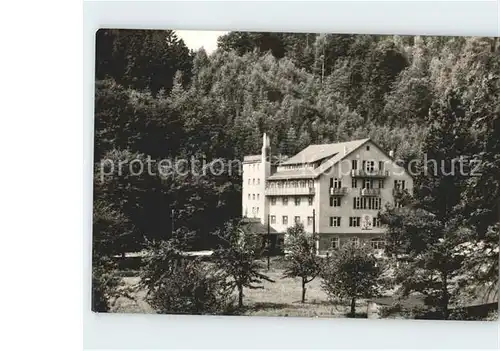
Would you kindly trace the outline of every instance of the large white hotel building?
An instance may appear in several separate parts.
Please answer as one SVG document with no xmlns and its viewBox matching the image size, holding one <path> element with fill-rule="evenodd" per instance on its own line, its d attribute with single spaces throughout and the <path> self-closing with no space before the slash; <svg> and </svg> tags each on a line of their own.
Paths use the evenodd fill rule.
<svg viewBox="0 0 500 351">
<path fill-rule="evenodd" d="M 282 247 L 286 229 L 297 222 L 302 222 L 307 232 L 317 234 L 317 249 L 320 254 L 324 254 L 338 247 L 347 241 L 368 242 L 377 250 L 384 247 L 384 229 L 377 216 L 386 203 L 394 203 L 394 192 L 405 189 L 411 192 L 413 187 L 412 177 L 393 161 L 392 152 L 386 153 L 370 139 L 364 139 L 332 144 L 311 145 L 293 156 L 275 165 L 270 165 L 271 153 L 269 137 L 264 134 L 261 154 L 245 156 L 243 164 L 242 215 L 251 221 L 260 222 L 262 228 L 269 228 L 272 235 L 272 246 Z"/>
</svg>

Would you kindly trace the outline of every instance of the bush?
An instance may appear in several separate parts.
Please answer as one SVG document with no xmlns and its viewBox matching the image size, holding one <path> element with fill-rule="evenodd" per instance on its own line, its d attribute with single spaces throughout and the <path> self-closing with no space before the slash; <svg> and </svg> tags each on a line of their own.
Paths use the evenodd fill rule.
<svg viewBox="0 0 500 351">
<path fill-rule="evenodd" d="M 340 299 L 350 300 L 350 316 L 356 316 L 356 301 L 360 299 L 373 297 L 379 295 L 383 284 L 383 270 L 381 266 L 381 262 L 374 256 L 372 250 L 365 246 L 359 246 L 355 244 L 346 244 L 330 258 L 325 262 L 321 273 L 322 281 L 322 288 L 331 299 L 342 298 Z"/>
<path fill-rule="evenodd" d="M 120 278 L 115 274 L 116 270 L 116 266 L 111 259 L 99 258 L 94 257 L 92 271 L 92 295 L 91 299 L 92 311 L 97 312 L 109 312 L 112 298 L 117 298 L 120 294 Z"/>
<path fill-rule="evenodd" d="M 196 260 L 194 261 L 186 261 L 176 267 L 171 274 L 167 275 L 158 281 L 153 289 L 148 292 L 148 301 L 153 308 L 159 313 L 211 314 L 221 314 L 228 313 L 233 304 L 232 289 L 229 288 L 224 275 L 203 263 Z"/>
<path fill-rule="evenodd" d="M 198 259 L 188 259 L 183 256 L 176 241 L 170 239 L 169 241 L 149 243 L 146 256 L 143 260 L 144 265 L 141 271 L 141 283 L 148 291 L 146 298 L 150 305 L 159 313 L 213 314 L 227 313 L 232 306 L 232 290 L 229 286 L 227 276 L 210 264 L 202 262 Z"/>
</svg>

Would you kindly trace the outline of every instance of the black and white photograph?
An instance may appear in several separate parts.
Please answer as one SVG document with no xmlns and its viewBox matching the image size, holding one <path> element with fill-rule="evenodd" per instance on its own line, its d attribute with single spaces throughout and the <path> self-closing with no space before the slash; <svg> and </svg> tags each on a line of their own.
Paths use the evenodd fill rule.
<svg viewBox="0 0 500 351">
<path fill-rule="evenodd" d="M 92 311 L 98 313 L 123 313 L 338 318 L 497 321 L 499 306 L 500 176 L 500 39 L 496 37 L 423 36 L 273 32 L 207 31 L 102 28 L 95 33 L 95 60 L 92 237 Z"/>
</svg>

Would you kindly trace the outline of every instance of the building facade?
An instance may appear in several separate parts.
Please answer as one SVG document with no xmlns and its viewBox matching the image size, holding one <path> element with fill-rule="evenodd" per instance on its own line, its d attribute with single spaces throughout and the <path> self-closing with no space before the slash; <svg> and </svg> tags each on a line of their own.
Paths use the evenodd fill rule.
<svg viewBox="0 0 500 351">
<path fill-rule="evenodd" d="M 311 145 L 271 169 L 270 157 L 271 153 L 269 138 L 264 134 L 261 155 L 245 156 L 243 165 L 242 216 L 257 219 L 265 225 L 282 234 L 277 236 L 276 243 L 281 246 L 287 228 L 298 222 L 302 223 L 307 232 L 317 234 L 317 249 L 320 254 L 324 254 L 337 248 L 345 242 L 367 242 L 375 249 L 382 249 L 384 245 L 384 229 L 378 217 L 378 213 L 388 202 L 396 205 L 394 193 L 405 190 L 411 193 L 413 188 L 413 180 L 403 167 L 396 164 L 392 158 L 392 151 L 387 153 L 369 139 L 364 139 L 341 143 L 317 145 Z"/>
</svg>

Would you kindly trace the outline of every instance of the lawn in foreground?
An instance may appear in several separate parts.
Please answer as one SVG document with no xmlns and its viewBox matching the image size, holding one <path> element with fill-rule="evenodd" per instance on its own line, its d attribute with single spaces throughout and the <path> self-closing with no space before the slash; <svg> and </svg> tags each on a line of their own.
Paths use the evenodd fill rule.
<svg viewBox="0 0 500 351">
<path fill-rule="evenodd" d="M 288 278 L 282 279 L 283 273 L 282 269 L 272 269 L 268 272 L 264 270 L 262 273 L 266 274 L 276 282 L 274 283 L 263 281 L 264 289 L 244 289 L 244 302 L 245 308 L 242 312 L 241 315 L 266 316 L 291 316 L 314 317 L 344 317 L 349 308 L 343 304 L 334 304 L 328 300 L 327 296 L 321 288 L 320 278 L 317 278 L 307 285 L 306 302 L 300 303 L 301 293 L 301 287 L 300 280 Z M 121 296 L 113 305 L 112 312 L 131 313 L 154 313 L 154 310 L 149 306 L 145 300 L 146 291 L 137 290 L 135 294 L 135 301 Z M 124 277 L 124 282 L 129 286 L 135 286 L 139 281 L 139 277 Z M 363 301 L 357 306 L 358 312 L 366 312 L 366 305 Z"/>
</svg>

